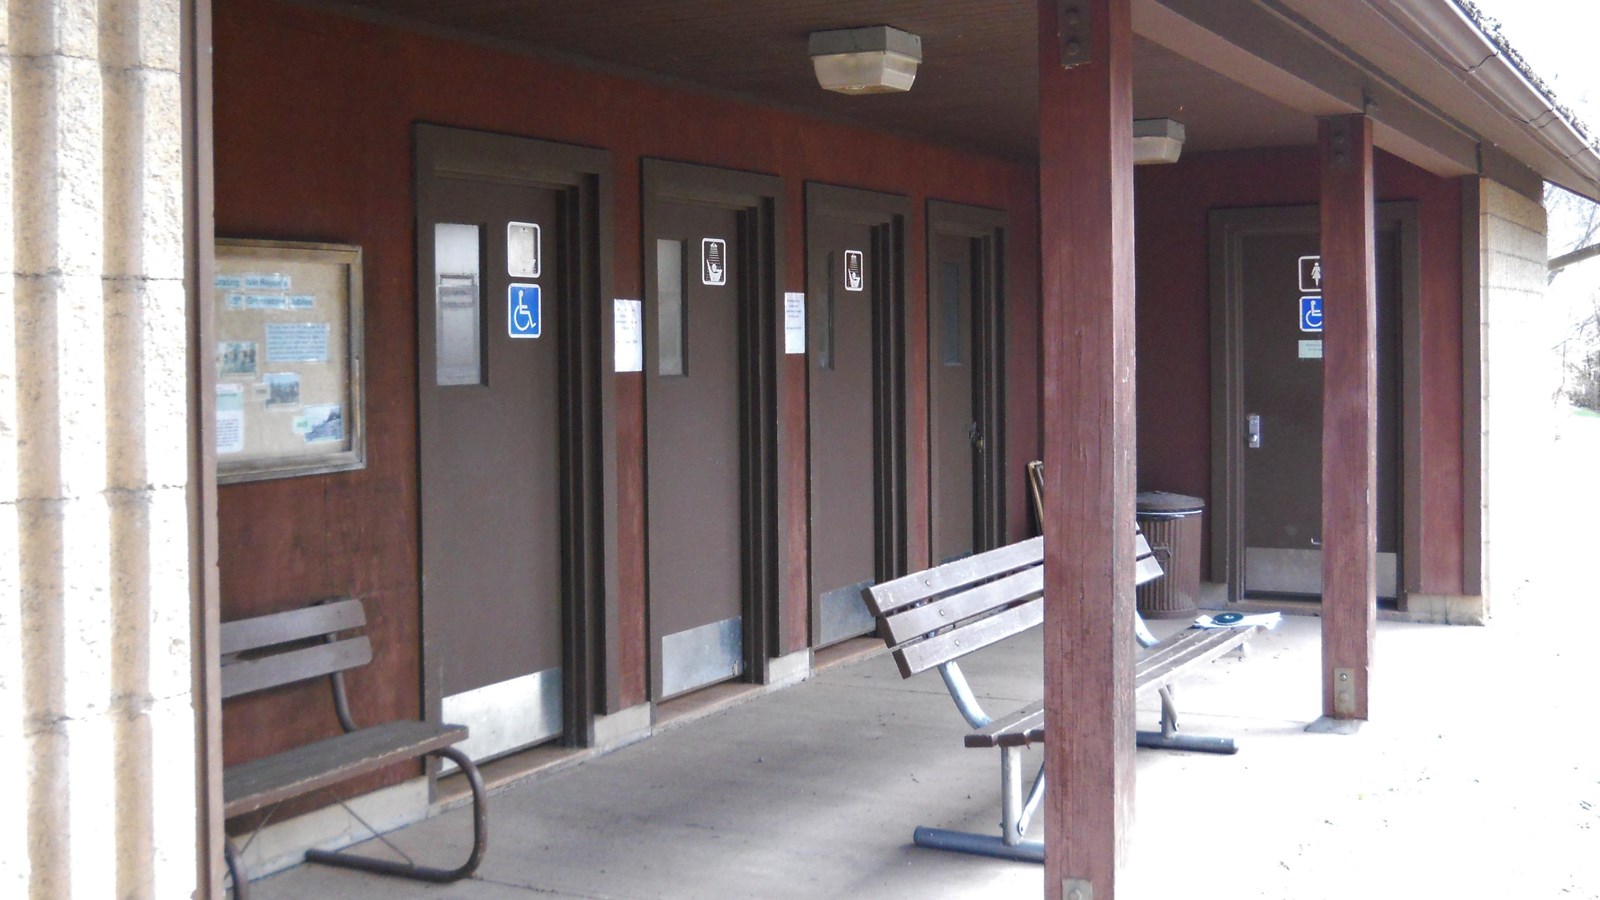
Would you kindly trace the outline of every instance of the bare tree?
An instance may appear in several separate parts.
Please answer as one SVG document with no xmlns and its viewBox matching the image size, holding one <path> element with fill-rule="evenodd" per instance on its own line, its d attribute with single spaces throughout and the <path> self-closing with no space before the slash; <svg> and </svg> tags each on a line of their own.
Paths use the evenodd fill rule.
<svg viewBox="0 0 1600 900">
<path fill-rule="evenodd" d="M 1548 182 L 1545 187 L 1545 205 L 1551 225 L 1552 252 L 1547 263 L 1548 272 L 1547 279 L 1551 281 L 1565 268 L 1581 261 L 1600 255 L 1600 205 Z"/>
</svg>

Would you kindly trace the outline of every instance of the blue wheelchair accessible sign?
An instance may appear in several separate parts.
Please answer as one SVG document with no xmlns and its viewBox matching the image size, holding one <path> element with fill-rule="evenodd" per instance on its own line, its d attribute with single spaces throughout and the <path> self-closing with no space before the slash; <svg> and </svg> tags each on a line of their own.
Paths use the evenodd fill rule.
<svg viewBox="0 0 1600 900">
<path fill-rule="evenodd" d="M 1321 333 L 1323 329 L 1323 298 L 1319 296 L 1302 296 L 1300 300 L 1300 314 L 1299 325 L 1300 331 L 1310 333 Z"/>
<path fill-rule="evenodd" d="M 508 333 L 511 338 L 539 338 L 541 333 L 541 291 L 539 285 L 514 283 L 509 285 L 508 300 Z"/>
</svg>

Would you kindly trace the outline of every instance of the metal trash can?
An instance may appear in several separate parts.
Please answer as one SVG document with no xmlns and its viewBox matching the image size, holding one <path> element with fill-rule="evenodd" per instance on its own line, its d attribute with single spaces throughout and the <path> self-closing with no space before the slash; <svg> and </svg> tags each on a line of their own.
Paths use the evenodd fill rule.
<svg viewBox="0 0 1600 900">
<path fill-rule="evenodd" d="M 1142 615 L 1151 618 L 1188 618 L 1196 612 L 1199 593 L 1200 559 L 1204 502 L 1201 498 L 1160 491 L 1138 493 L 1136 497 L 1136 516 L 1144 534 L 1164 572 L 1163 576 L 1137 588 L 1137 608 Z"/>
</svg>

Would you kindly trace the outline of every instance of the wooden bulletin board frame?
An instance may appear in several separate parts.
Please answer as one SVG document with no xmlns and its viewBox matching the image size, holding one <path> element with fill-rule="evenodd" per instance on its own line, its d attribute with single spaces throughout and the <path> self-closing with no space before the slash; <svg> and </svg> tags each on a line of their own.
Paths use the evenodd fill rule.
<svg viewBox="0 0 1600 900">
<path fill-rule="evenodd" d="M 217 373 L 216 454 L 219 484 L 330 473 L 365 468 L 362 249 L 351 245 L 218 238 L 216 242 L 215 283 L 213 289 Z"/>
</svg>

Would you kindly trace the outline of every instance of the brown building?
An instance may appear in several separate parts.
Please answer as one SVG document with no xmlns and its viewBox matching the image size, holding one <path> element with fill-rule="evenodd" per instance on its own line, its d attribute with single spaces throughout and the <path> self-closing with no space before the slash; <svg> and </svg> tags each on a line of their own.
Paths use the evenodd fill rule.
<svg viewBox="0 0 1600 900">
<path fill-rule="evenodd" d="M 534 4 L 187 0 L 176 13 L 37 0 L 10 14 L 11 286 L 0 394 L 6 553 L 0 633 L 21 664 L 0 672 L 10 745 L 27 764 L 14 881 L 39 895 L 182 895 L 220 883 L 220 768 L 334 734 L 337 722 L 320 685 L 218 700 L 216 624 L 348 595 L 363 600 L 374 660 L 349 677 L 358 719 L 465 722 L 470 753 L 507 777 L 642 738 L 683 710 L 791 682 L 863 646 L 862 586 L 1038 532 L 1024 496 L 1026 461 L 1044 457 L 1052 475 L 1050 591 L 1114 595 L 1107 616 L 1131 612 L 1133 587 L 1087 559 L 1127 559 L 1135 489 L 1190 494 L 1205 501 L 1205 600 L 1246 608 L 1323 604 L 1327 667 L 1361 671 L 1355 696 L 1327 699 L 1329 716 L 1365 718 L 1365 657 L 1377 608 L 1422 621 L 1484 622 L 1495 594 L 1489 547 L 1519 539 L 1517 477 L 1490 464 L 1536 426 L 1537 366 L 1491 366 L 1522 355 L 1523 300 L 1543 290 L 1543 181 L 1600 197 L 1600 155 L 1517 61 L 1451 0 L 1119 0 L 1026 6 L 943 2 Z M 818 88 L 808 36 L 885 23 L 917 37 L 921 62 L 911 91 L 843 96 Z M 1056 792 L 1084 814 L 1074 870 L 1109 884 L 1119 831 L 1109 798 L 1131 789 L 1110 724 L 1055 742 L 1109 759 Z M 363 782 L 381 822 L 417 820 L 460 785 L 408 762 Z M 248 863 L 262 873 L 329 836 L 307 804 L 286 809 Z M 1060 660 L 1112 625 L 1061 606 L 1045 626 Z M 118 797 L 116 828 L 94 829 L 78 786 Z M 1074 671 L 1082 683 L 1128 688 L 1110 661 Z"/>
</svg>

